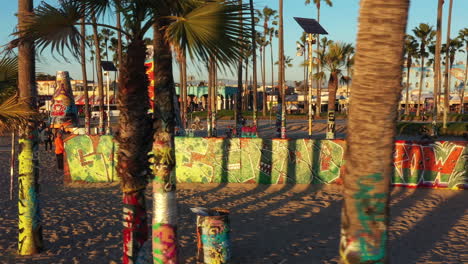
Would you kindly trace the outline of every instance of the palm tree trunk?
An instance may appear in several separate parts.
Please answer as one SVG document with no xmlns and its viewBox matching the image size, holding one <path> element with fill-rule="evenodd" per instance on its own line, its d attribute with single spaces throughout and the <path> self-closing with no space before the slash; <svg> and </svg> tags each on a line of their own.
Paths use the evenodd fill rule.
<svg viewBox="0 0 468 264">
<path fill-rule="evenodd" d="M 467 87 L 468 73 L 468 43 L 465 43 L 466 46 L 467 44 L 466 50 L 467 54 L 465 66 L 465 74 L 464 83 L 464 87 L 461 93 L 461 96 L 460 101 L 461 99 L 459 113 L 464 113 L 464 93 Z"/>
<path fill-rule="evenodd" d="M 331 72 L 328 84 L 328 92 L 329 96 L 328 105 L 328 112 L 327 131 L 326 138 L 329 139 L 334 139 L 335 137 L 335 112 L 336 94 L 338 86 L 338 76 L 337 72 Z"/>
<path fill-rule="evenodd" d="M 447 26 L 446 51 L 446 56 L 445 71 L 444 75 L 445 75 L 444 99 L 444 103 L 443 124 L 443 128 L 446 129 L 447 127 L 447 116 L 450 109 L 449 100 L 449 88 L 450 90 L 449 83 L 449 56 L 449 49 L 450 51 L 449 45 L 450 41 L 451 23 L 452 14 L 453 0 L 450 0 L 449 11 Z"/>
<path fill-rule="evenodd" d="M 286 136 L 286 126 L 285 113 L 286 109 L 285 102 L 284 79 L 285 74 L 284 55 L 284 40 L 283 17 L 283 0 L 279 0 L 279 64 L 278 66 L 279 70 L 278 79 L 279 77 L 278 83 L 279 89 L 281 92 L 281 106 L 279 107 L 281 110 L 279 117 L 280 117 L 280 123 L 279 136 L 284 139 Z"/>
<path fill-rule="evenodd" d="M 405 110 L 405 114 L 408 115 L 409 113 L 409 89 L 410 85 L 409 80 L 410 76 L 410 72 L 412 64 L 412 61 L 411 56 L 408 55 L 407 62 L 407 66 L 406 91 L 406 95 Z"/>
<path fill-rule="evenodd" d="M 216 60 L 213 60 L 213 96 L 214 94 L 213 101 L 213 105 L 214 111 L 212 117 L 212 121 L 213 133 L 216 138 L 217 135 L 217 126 L 216 117 L 218 109 L 218 101 L 217 82 L 217 64 Z"/>
<path fill-rule="evenodd" d="M 212 99 L 213 95 L 212 84 L 212 79 L 213 79 L 211 66 L 211 57 L 210 59 L 207 66 L 208 74 L 208 89 L 207 108 L 207 137 L 211 137 L 213 136 L 212 119 L 212 110 L 213 112 L 212 105 Z"/>
<path fill-rule="evenodd" d="M 116 13 L 116 19 L 117 23 L 116 25 L 117 29 L 120 29 L 117 32 L 117 49 L 118 63 L 119 67 L 122 63 L 123 58 L 122 49 L 122 34 L 120 30 L 121 30 L 121 14 L 119 9 L 118 9 Z M 118 8 L 121 8 L 120 7 L 120 0 L 117 0 L 116 3 Z"/>
<path fill-rule="evenodd" d="M 152 224 L 153 236 L 153 259 L 155 263 L 178 263 L 177 236 L 176 237 L 177 223 L 176 182 L 174 177 L 175 161 L 174 129 L 175 123 L 174 105 L 173 101 L 175 90 L 172 72 L 172 53 L 170 45 L 164 39 L 165 28 L 171 23 L 169 19 L 159 18 L 153 26 L 154 36 L 154 67 L 161 70 L 155 71 L 155 100 L 154 139 L 153 147 L 154 163 L 153 172 L 154 176 L 153 183 L 153 220 Z M 161 17 L 170 16 L 168 11 L 161 13 Z"/>
<path fill-rule="evenodd" d="M 85 26 L 85 20 L 86 19 L 82 18 L 81 23 L 81 33 L 82 37 L 81 42 L 81 61 L 82 75 L 84 91 L 85 107 L 85 130 L 87 135 L 91 134 L 90 121 L 90 115 L 89 96 L 87 82 L 86 60 L 86 44 L 85 39 L 86 35 Z"/>
<path fill-rule="evenodd" d="M 101 58 L 101 49 L 99 43 L 98 34 L 98 30 L 97 28 L 95 15 L 93 13 L 92 17 L 93 39 L 95 45 L 96 53 L 96 68 L 98 83 L 99 108 L 100 109 L 99 124 L 99 134 L 104 134 L 104 91 L 103 76 L 101 64 L 102 59 Z"/>
<path fill-rule="evenodd" d="M 245 84 L 243 97 L 243 111 L 247 111 L 248 110 L 249 102 L 249 98 L 250 92 L 249 87 L 248 72 L 249 58 L 246 58 L 245 63 Z"/>
<path fill-rule="evenodd" d="M 35 122 L 19 130 L 19 144 L 20 148 L 18 157 L 19 163 L 19 169 L 18 186 L 19 190 L 18 205 L 19 222 L 18 251 L 18 255 L 31 255 L 39 253 L 42 249 L 43 245 L 42 238 L 42 225 L 40 219 L 40 210 L 38 198 L 39 190 L 39 186 L 38 179 L 39 175 L 38 144 L 39 141 Z M 34 42 L 26 41 L 18 44 L 18 82 L 19 96 L 28 102 L 31 108 L 36 109 L 36 104 L 35 63 L 35 53 Z M 18 26 L 19 30 L 23 29 L 27 21 L 27 16 L 33 12 L 33 0 L 18 0 Z"/>
<path fill-rule="evenodd" d="M 262 62 L 263 66 L 262 73 L 263 94 L 262 99 L 262 115 L 265 116 L 266 116 L 267 112 L 267 101 L 266 82 L 266 61 L 265 57 L 266 53 L 265 54 L 266 46 L 263 46 L 263 48 L 261 52 L 262 56 Z"/>
<path fill-rule="evenodd" d="M 251 27 L 252 53 L 252 57 L 253 63 L 252 61 L 253 71 L 253 125 L 257 127 L 257 113 L 258 109 L 257 104 L 257 59 L 256 52 L 257 54 L 256 41 L 255 19 L 254 12 L 254 7 L 253 0 L 250 0 L 250 7 L 251 23 Z"/>
<path fill-rule="evenodd" d="M 187 101 L 187 64 L 186 60 L 185 51 L 183 51 L 182 60 L 182 74 L 183 80 L 181 84 L 181 94 L 183 94 L 182 100 L 181 101 L 183 104 L 182 110 L 181 112 L 183 117 L 182 119 L 183 129 L 185 129 L 187 124 L 187 106 L 188 108 Z"/>
<path fill-rule="evenodd" d="M 440 83 L 441 77 L 441 56 L 442 22 L 443 8 L 444 0 L 438 0 L 437 18 L 436 33 L 435 59 L 434 64 L 435 68 L 434 79 L 434 88 L 433 92 L 434 96 L 433 121 L 437 121 L 438 108 L 438 104 L 440 95 L 439 95 L 441 87 Z"/>
<path fill-rule="evenodd" d="M 419 87 L 418 97 L 417 106 L 417 111 L 416 116 L 418 117 L 420 116 L 421 108 L 421 97 L 423 85 L 424 77 L 425 73 L 424 68 L 425 57 L 423 56 L 422 55 L 421 62 L 421 73 Z"/>
<path fill-rule="evenodd" d="M 120 74 L 119 78 L 120 88 L 118 91 L 118 105 L 120 110 L 119 123 L 119 132 L 116 139 L 119 144 L 118 153 L 117 173 L 121 181 L 123 196 L 123 211 L 124 215 L 123 230 L 123 263 L 134 263 L 137 257 L 139 250 L 148 237 L 148 230 L 146 209 L 144 193 L 147 181 L 146 177 L 149 165 L 147 154 L 151 149 L 151 142 L 152 140 L 150 119 L 147 113 L 149 106 L 149 100 L 147 90 L 147 80 L 144 63 L 145 62 L 146 50 L 143 40 L 139 39 L 129 41 L 127 55 L 120 67 Z"/>
<path fill-rule="evenodd" d="M 316 116 L 319 117 L 320 117 L 321 111 L 321 83 L 322 83 L 321 79 L 317 79 L 317 99 Z M 322 0 L 319 0 L 317 3 L 317 20 L 319 24 L 320 22 L 320 1 Z M 321 72 L 321 62 L 322 61 L 318 60 L 317 70 L 317 74 Z M 320 51 L 320 35 L 318 35 L 317 40 L 317 51 Z"/>
<path fill-rule="evenodd" d="M 346 160 L 347 164 L 345 171 L 344 186 L 344 201 L 342 213 L 342 227 L 340 247 L 340 255 L 343 263 L 355 264 L 360 263 L 389 263 L 387 250 L 389 214 L 389 194 L 390 180 L 394 172 L 393 163 L 393 155 L 396 121 L 396 113 L 398 101 L 401 91 L 401 66 L 403 62 L 403 45 L 409 4 L 409 0 L 376 0 L 361 2 L 357 43 L 354 80 L 352 84 L 353 96 L 351 103 L 348 124 Z M 381 54 L 391 54 L 386 63 L 381 63 Z M 381 89 L 376 90 L 373 84 L 379 82 Z"/>
</svg>

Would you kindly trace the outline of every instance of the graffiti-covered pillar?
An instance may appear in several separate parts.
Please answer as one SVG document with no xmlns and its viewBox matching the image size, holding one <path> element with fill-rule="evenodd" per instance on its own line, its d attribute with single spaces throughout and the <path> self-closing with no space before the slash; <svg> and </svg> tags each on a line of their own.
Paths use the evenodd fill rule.
<svg viewBox="0 0 468 264">
<path fill-rule="evenodd" d="M 77 108 L 75 104 L 74 98 L 71 86 L 69 74 L 67 71 L 58 71 L 56 75 L 56 89 L 53 96 L 52 101 L 52 110 L 50 116 L 50 123 L 51 127 L 55 128 L 66 127 L 74 127 L 78 126 L 78 115 Z"/>
<path fill-rule="evenodd" d="M 19 174 L 18 181 L 19 195 L 18 200 L 19 226 L 18 254 L 23 255 L 30 255 L 39 253 L 43 246 L 42 239 L 42 227 L 40 217 L 40 212 L 38 200 L 38 178 L 39 174 L 38 153 L 38 146 L 39 142 L 37 130 L 33 130 L 30 126 L 20 137 L 19 143 L 20 149 L 18 158 L 19 164 Z"/>
</svg>

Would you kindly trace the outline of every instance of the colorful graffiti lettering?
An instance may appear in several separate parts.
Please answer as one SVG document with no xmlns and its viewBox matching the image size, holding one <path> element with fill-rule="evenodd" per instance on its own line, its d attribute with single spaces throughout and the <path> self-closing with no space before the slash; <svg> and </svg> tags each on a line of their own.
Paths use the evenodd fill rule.
<svg viewBox="0 0 468 264">
<path fill-rule="evenodd" d="M 65 144 L 65 181 L 107 182 L 111 182 L 117 180 L 116 167 L 117 159 L 116 154 L 117 148 L 117 144 L 113 141 L 112 136 L 90 136 L 86 135 L 78 136 L 74 135 L 64 140 Z"/>
<path fill-rule="evenodd" d="M 466 187 L 467 183 L 467 173 L 464 169 L 466 162 L 462 156 L 467 153 L 466 143 L 454 142 L 444 141 L 446 142 L 423 143 L 413 142 L 397 141 L 395 147 L 394 161 L 395 171 L 394 184 L 405 186 L 423 186 L 428 187 L 451 188 Z"/>
<path fill-rule="evenodd" d="M 301 139 L 297 140 L 246 138 L 209 138 L 175 137 L 177 182 L 224 183 L 258 183 L 271 184 L 294 183 L 304 184 L 315 183 L 330 183 L 339 181 L 345 166 L 344 153 L 347 143 L 343 140 L 317 140 Z M 465 168 L 468 155 L 467 142 L 456 142 L 450 141 L 438 142 L 396 141 L 395 146 L 394 162 L 395 172 L 391 182 L 396 186 L 468 189 L 468 176 Z M 116 151 L 116 146 L 111 137 L 91 140 L 88 136 L 79 136 L 66 141 L 65 146 L 66 156 L 70 169 L 71 180 L 80 180 L 93 182 L 113 180 L 115 162 L 112 156 Z"/>
</svg>

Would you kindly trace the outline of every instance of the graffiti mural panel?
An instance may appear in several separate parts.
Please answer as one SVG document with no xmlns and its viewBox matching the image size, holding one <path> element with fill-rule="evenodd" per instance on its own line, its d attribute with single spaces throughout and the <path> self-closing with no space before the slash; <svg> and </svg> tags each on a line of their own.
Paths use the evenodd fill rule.
<svg viewBox="0 0 468 264">
<path fill-rule="evenodd" d="M 236 138 L 232 139 L 218 138 L 175 137 L 176 151 L 176 176 L 178 182 L 221 183 L 253 183 L 272 184 L 295 183 L 303 184 L 316 183 L 340 183 L 343 176 L 345 163 L 344 156 L 346 145 L 345 140 L 316 140 L 302 139 L 296 140 L 249 138 Z M 396 141 L 394 157 L 395 174 L 392 183 L 396 186 L 468 189 L 467 161 L 468 155 L 467 142 L 438 141 L 434 142 Z M 94 182 L 115 180 L 116 145 L 110 136 L 92 136 L 76 136 L 66 140 L 65 148 L 70 179 Z"/>
<path fill-rule="evenodd" d="M 117 147 L 116 143 L 112 140 L 112 136 L 91 136 L 84 135 L 80 136 L 72 136 L 64 140 L 65 146 L 65 167 L 66 179 L 73 181 L 100 182 L 111 182 L 117 180 L 116 168 L 117 158 L 116 153 Z"/>
<path fill-rule="evenodd" d="M 394 159 L 395 173 L 393 183 L 396 185 L 418 187 L 416 186 L 443 188 L 468 188 L 467 162 L 468 154 L 467 147 L 467 142 L 452 142 L 448 141 L 428 142 L 396 141 Z"/>
</svg>

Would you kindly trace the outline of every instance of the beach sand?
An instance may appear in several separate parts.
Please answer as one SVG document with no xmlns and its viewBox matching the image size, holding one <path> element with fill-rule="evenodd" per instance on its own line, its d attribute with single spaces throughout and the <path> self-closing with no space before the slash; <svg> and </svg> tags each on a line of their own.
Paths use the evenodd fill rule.
<svg viewBox="0 0 468 264">
<path fill-rule="evenodd" d="M 196 246 L 195 215 L 189 211 L 191 207 L 222 207 L 230 210 L 233 264 L 270 263 L 274 264 L 301 263 L 338 263 L 338 252 L 342 185 L 260 185 L 238 184 L 178 184 L 179 217 L 178 230 L 181 263 L 195 263 Z M 63 185 L 63 177 L 56 168 L 54 153 L 40 152 L 41 169 L 40 176 L 40 201 L 45 251 L 35 256 L 16 256 L 18 233 L 17 184 L 15 179 L 13 202 L 9 200 L 9 152 L 0 152 L 0 263 L 121 263 L 122 249 L 122 211 L 121 194 L 118 183 L 96 184 L 79 184 Z M 393 188 L 391 200 L 391 223 L 389 235 L 391 263 L 403 264 L 420 263 L 468 263 L 468 191 Z M 147 189 L 147 205 L 151 208 L 151 188 Z M 4 147 L 8 140 L 5 136 L 0 142 Z"/>
</svg>

